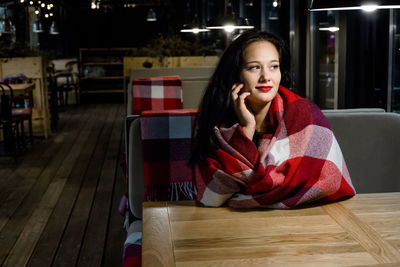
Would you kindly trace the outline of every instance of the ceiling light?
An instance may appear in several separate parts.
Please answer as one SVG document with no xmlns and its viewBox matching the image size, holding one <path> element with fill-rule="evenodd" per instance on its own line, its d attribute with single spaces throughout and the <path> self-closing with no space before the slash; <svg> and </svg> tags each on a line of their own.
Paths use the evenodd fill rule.
<svg viewBox="0 0 400 267">
<path fill-rule="evenodd" d="M 0 33 L 5 34 L 15 33 L 14 28 L 11 20 L 7 15 L 7 8 L 5 8 L 3 15 L 3 16 L 0 20 Z"/>
<path fill-rule="evenodd" d="M 201 24 L 197 14 L 196 12 L 193 17 L 192 22 L 188 24 L 184 24 L 180 32 L 187 33 L 192 33 L 197 34 L 201 32 L 208 32 L 209 30 L 210 29 L 206 29 L 204 25 Z"/>
<path fill-rule="evenodd" d="M 154 11 L 151 7 L 148 11 L 146 20 L 149 21 L 157 21 L 157 19 L 155 11 Z"/>
<path fill-rule="evenodd" d="M 235 19 L 230 16 L 229 16 L 222 18 L 218 18 L 214 20 L 211 20 L 208 24 L 207 29 L 213 29 L 224 30 L 227 32 L 231 32 L 235 30 L 240 30 L 253 29 L 254 27 L 250 21 L 246 18 L 239 18 Z"/>
<path fill-rule="evenodd" d="M 339 31 L 339 27 L 320 27 L 319 30 L 322 31 L 327 31 L 334 32 Z"/>
<path fill-rule="evenodd" d="M 400 2 L 397 0 L 342 0 L 338 1 L 326 0 L 313 0 L 310 7 L 310 11 L 316 11 L 339 10 L 358 10 L 373 11 L 377 9 L 395 9 L 400 8 Z"/>
<path fill-rule="evenodd" d="M 43 31 L 43 26 L 39 19 L 37 19 L 33 24 L 33 32 L 38 33 L 44 32 Z"/>
<path fill-rule="evenodd" d="M 379 7 L 376 5 L 364 5 L 360 7 L 363 11 L 370 12 L 374 11 Z"/>
<path fill-rule="evenodd" d="M 49 32 L 51 35 L 57 35 L 59 34 L 59 30 L 57 25 L 55 21 L 53 21 L 50 27 Z"/>
<path fill-rule="evenodd" d="M 185 29 L 181 29 L 180 32 L 188 33 L 192 33 L 197 34 L 201 32 L 206 32 L 210 31 L 208 29 L 198 28 L 193 28 L 189 29 L 189 28 L 187 29 L 183 28 Z"/>
</svg>

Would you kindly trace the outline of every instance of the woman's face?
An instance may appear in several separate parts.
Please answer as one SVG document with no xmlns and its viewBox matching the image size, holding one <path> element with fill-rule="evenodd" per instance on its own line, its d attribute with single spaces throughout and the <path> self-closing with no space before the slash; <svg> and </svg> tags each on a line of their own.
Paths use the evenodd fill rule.
<svg viewBox="0 0 400 267">
<path fill-rule="evenodd" d="M 271 43 L 267 41 L 256 41 L 247 46 L 243 53 L 243 65 L 240 76 L 241 81 L 244 85 L 243 92 L 250 92 L 251 94 L 246 98 L 248 102 L 253 108 L 264 106 L 271 102 L 276 95 L 278 91 L 281 79 L 281 74 L 279 60 L 279 54 L 275 46 Z"/>
</svg>

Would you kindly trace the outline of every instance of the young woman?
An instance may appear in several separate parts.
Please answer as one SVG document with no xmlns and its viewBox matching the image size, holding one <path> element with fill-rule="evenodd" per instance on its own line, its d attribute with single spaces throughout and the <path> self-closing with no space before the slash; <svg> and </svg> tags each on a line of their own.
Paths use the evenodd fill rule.
<svg viewBox="0 0 400 267">
<path fill-rule="evenodd" d="M 355 191 L 350 179 L 341 151 L 326 119 L 316 105 L 292 92 L 281 85 L 289 81 L 289 60 L 287 50 L 283 42 L 272 34 L 258 31 L 248 31 L 236 38 L 227 49 L 221 59 L 206 91 L 200 107 L 195 129 L 192 162 L 198 166 L 201 175 L 196 178 L 197 200 L 205 206 L 220 206 L 226 204 L 231 207 L 242 208 L 264 207 L 269 208 L 289 208 L 308 203 L 333 201 L 346 196 L 353 196 Z"/>
</svg>

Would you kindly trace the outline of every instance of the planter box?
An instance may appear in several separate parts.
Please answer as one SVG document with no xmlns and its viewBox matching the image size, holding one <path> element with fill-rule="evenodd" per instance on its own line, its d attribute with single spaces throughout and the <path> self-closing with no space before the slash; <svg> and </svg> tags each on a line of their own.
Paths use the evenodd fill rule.
<svg viewBox="0 0 400 267">
<path fill-rule="evenodd" d="M 169 67 L 184 67 L 207 66 L 216 66 L 220 58 L 216 56 L 183 56 L 181 57 L 165 57 L 161 63 L 158 58 L 150 57 L 124 57 L 124 77 L 129 77 L 130 73 L 130 69 L 146 68 L 143 66 L 146 61 L 152 64 L 152 68 Z"/>
<path fill-rule="evenodd" d="M 32 79 L 35 84 L 35 88 L 33 91 L 33 99 L 34 103 L 33 114 L 33 125 L 35 134 L 40 133 L 38 134 L 43 135 L 46 139 L 50 133 L 50 126 L 48 102 L 48 98 L 46 78 L 45 63 L 42 57 L 26 57 L 4 58 L 0 58 L 0 79 L 7 75 L 12 75 L 14 76 L 21 73 Z"/>
</svg>

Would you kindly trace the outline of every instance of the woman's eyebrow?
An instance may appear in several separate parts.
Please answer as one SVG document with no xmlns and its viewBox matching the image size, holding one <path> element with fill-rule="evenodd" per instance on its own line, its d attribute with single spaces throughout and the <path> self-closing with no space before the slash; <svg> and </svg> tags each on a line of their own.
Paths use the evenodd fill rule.
<svg viewBox="0 0 400 267">
<path fill-rule="evenodd" d="M 257 60 L 253 60 L 253 61 L 244 62 L 244 64 L 259 63 L 261 62 Z M 269 63 L 273 63 L 278 62 L 279 64 L 279 60 L 275 59 L 271 60 L 270 59 Z"/>
</svg>

